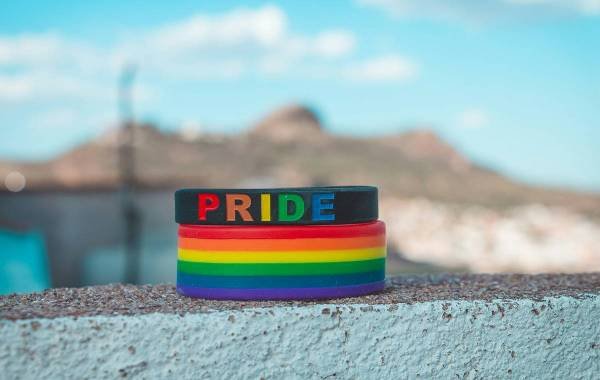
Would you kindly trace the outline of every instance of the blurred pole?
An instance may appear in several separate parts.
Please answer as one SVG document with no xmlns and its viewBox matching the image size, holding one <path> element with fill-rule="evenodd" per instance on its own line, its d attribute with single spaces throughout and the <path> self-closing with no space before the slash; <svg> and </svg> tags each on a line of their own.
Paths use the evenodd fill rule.
<svg viewBox="0 0 600 380">
<path fill-rule="evenodd" d="M 135 284 L 139 282 L 140 240 L 140 232 L 141 223 L 140 214 L 134 194 L 136 187 L 135 162 L 135 124 L 132 105 L 132 87 L 136 72 L 136 67 L 132 65 L 125 65 L 122 70 L 119 81 L 118 96 L 120 121 L 119 166 L 120 181 L 121 207 L 125 223 L 125 247 L 126 253 L 125 282 Z"/>
</svg>

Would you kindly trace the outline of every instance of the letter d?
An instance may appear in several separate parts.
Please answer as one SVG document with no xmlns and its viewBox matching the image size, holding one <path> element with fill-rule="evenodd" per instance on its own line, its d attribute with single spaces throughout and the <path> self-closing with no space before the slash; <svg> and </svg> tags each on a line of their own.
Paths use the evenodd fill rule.
<svg viewBox="0 0 600 380">
<path fill-rule="evenodd" d="M 278 200 L 278 213 L 279 221 L 296 221 L 300 219 L 304 214 L 304 208 L 305 206 L 303 198 L 299 195 L 295 194 L 280 194 Z M 290 214 L 288 211 L 289 202 L 290 203 L 294 204 L 294 211 Z"/>
</svg>

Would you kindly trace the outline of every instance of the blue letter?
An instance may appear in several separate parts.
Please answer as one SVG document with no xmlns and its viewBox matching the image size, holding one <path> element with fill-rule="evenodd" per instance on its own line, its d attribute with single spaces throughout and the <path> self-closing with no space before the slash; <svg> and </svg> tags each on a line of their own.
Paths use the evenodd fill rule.
<svg viewBox="0 0 600 380">
<path fill-rule="evenodd" d="M 334 206 L 333 202 L 334 198 L 334 193 L 315 193 L 312 197 L 312 221 L 331 221 L 335 220 Z M 329 213 L 323 215 L 322 210 L 333 210 Z"/>
</svg>

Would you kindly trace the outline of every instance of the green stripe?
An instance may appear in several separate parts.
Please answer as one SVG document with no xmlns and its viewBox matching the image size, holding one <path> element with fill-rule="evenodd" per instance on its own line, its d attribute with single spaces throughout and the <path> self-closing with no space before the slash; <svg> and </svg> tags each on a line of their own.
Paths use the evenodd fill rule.
<svg viewBox="0 0 600 380">
<path fill-rule="evenodd" d="M 368 260 L 343 262 L 304 263 L 213 263 L 178 261 L 178 271 L 189 274 L 216 276 L 286 276 L 309 275 L 328 275 L 358 273 L 367 272 L 385 269 L 385 258 Z"/>
</svg>

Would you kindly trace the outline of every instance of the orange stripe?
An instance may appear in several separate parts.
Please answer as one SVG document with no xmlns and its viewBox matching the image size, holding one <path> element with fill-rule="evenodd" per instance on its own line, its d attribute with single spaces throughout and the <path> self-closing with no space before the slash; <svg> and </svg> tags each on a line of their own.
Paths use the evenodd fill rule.
<svg viewBox="0 0 600 380">
<path fill-rule="evenodd" d="M 264 251 L 309 250 L 331 250 L 368 248 L 385 246 L 385 235 L 350 238 L 325 238 L 289 239 L 199 239 L 179 237 L 178 247 L 182 249 L 191 250 L 222 251 Z"/>
</svg>

